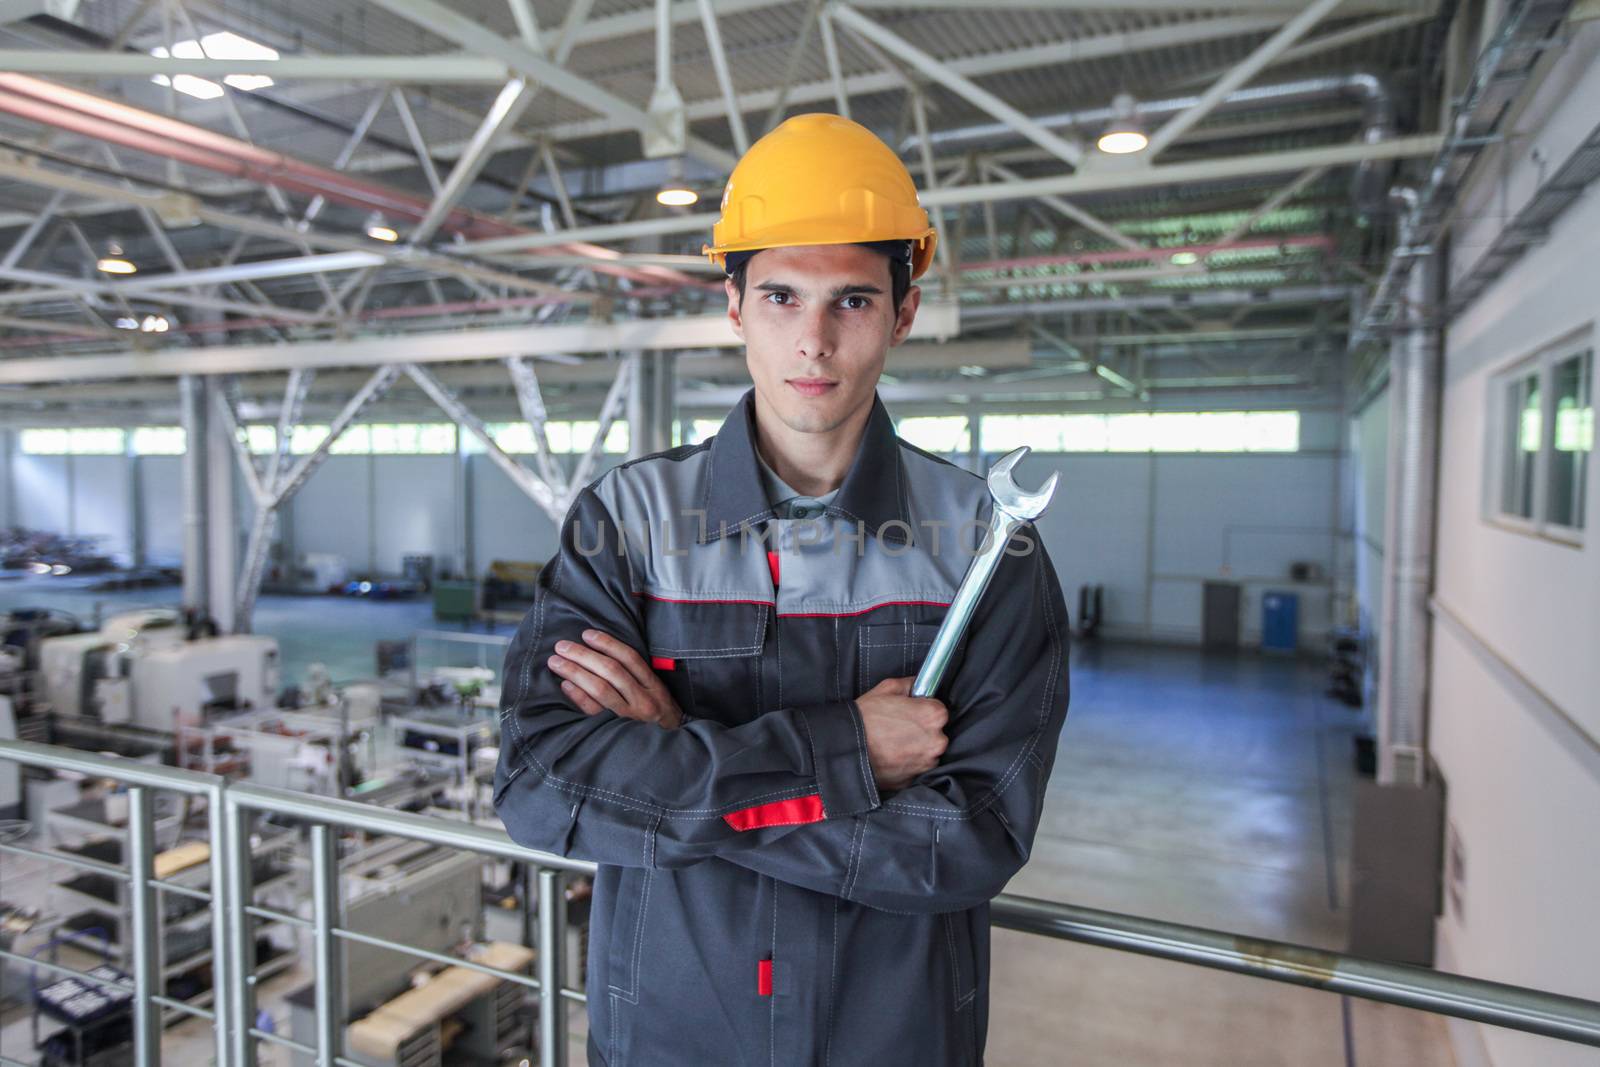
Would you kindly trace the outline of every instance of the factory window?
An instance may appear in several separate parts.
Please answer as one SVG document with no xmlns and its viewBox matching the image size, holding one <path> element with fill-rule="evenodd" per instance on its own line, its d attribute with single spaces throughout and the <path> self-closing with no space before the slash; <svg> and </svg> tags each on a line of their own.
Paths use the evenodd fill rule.
<svg viewBox="0 0 1600 1067">
<path fill-rule="evenodd" d="M 182 455 L 186 449 L 186 440 L 184 428 L 176 426 L 147 426 L 135 428 L 132 432 L 132 450 L 136 455 Z"/>
<path fill-rule="evenodd" d="M 333 455 L 397 454 L 454 454 L 456 425 L 449 423 L 407 423 L 403 424 L 360 424 L 349 426 L 328 450 Z M 317 449 L 328 435 L 329 425 L 308 424 L 294 427 L 290 451 L 303 456 Z M 271 427 L 259 427 L 267 433 L 263 440 L 265 447 L 256 450 L 271 452 L 274 432 Z M 257 444 L 252 432 L 252 445 Z"/>
<path fill-rule="evenodd" d="M 588 451 L 598 430 L 598 420 L 581 420 L 572 422 L 549 423 L 547 434 L 552 450 L 557 452 L 584 453 Z M 619 419 L 612 422 L 602 447 L 604 453 L 625 454 L 629 448 L 629 425 L 626 421 Z"/>
<path fill-rule="evenodd" d="M 451 423 L 412 423 L 408 424 L 375 424 L 370 427 L 371 451 L 375 454 L 453 454 L 456 449 L 456 426 Z"/>
<path fill-rule="evenodd" d="M 992 414 L 982 417 L 980 436 L 982 451 L 1003 454 L 1023 445 L 1045 452 L 1206 452 L 1249 453 L 1298 451 L 1300 415 L 1294 411 L 1238 412 L 1176 412 L 1105 414 Z"/>
<path fill-rule="evenodd" d="M 598 429 L 598 422 L 594 420 L 567 421 L 547 420 L 545 437 L 549 450 L 552 454 L 586 453 Z M 490 436 L 502 450 L 512 454 L 530 454 L 535 452 L 532 428 L 525 422 L 491 424 L 487 426 Z M 625 454 L 629 447 L 628 423 L 620 419 L 613 422 L 603 445 L 604 453 Z M 474 438 L 463 438 L 467 443 L 466 451 L 479 452 L 483 450 Z"/>
<path fill-rule="evenodd" d="M 126 432 L 118 428 L 36 428 L 22 430 L 18 438 L 22 453 L 41 455 L 119 455 L 124 453 L 126 445 Z"/>
<path fill-rule="evenodd" d="M 1499 516 L 1534 532 L 1570 537 L 1585 526 L 1587 486 L 1594 443 L 1594 358 L 1592 348 L 1570 339 L 1549 348 L 1498 377 L 1491 392 L 1496 410 L 1491 439 L 1496 483 L 1489 488 Z"/>
<path fill-rule="evenodd" d="M 1524 518 L 1533 517 L 1534 474 L 1538 458 L 1541 418 L 1539 376 L 1535 373 L 1519 376 L 1507 384 L 1504 392 L 1506 407 L 1504 462 L 1501 486 L 1501 510 L 1508 515 Z"/>
<path fill-rule="evenodd" d="M 682 444 L 698 444 L 717 433 L 723 424 L 721 419 L 693 419 L 687 429 L 687 435 L 682 438 Z"/>
<path fill-rule="evenodd" d="M 1549 468 L 1547 520 L 1562 526 L 1579 529 L 1584 525 L 1585 491 L 1594 436 L 1593 385 L 1593 353 L 1587 351 L 1559 360 L 1552 368 L 1553 437 Z"/>
<path fill-rule="evenodd" d="M 275 426 L 256 424 L 252 424 L 241 428 L 244 438 L 248 443 L 251 453 L 265 455 L 273 453 L 276 449 L 277 434 Z"/>
<path fill-rule="evenodd" d="M 896 427 L 898 435 L 910 443 L 929 452 L 938 453 L 966 453 L 970 447 L 970 434 L 967 416 L 914 416 L 900 419 Z"/>
</svg>

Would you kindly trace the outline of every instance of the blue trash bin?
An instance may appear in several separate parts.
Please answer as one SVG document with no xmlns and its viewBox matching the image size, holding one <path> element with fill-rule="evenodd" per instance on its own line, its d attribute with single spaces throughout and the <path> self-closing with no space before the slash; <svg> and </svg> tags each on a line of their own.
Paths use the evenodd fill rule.
<svg viewBox="0 0 1600 1067">
<path fill-rule="evenodd" d="M 1296 593 L 1274 590 L 1268 590 L 1263 592 L 1262 611 L 1262 648 L 1275 651 L 1295 652 L 1298 642 L 1298 597 Z"/>
</svg>

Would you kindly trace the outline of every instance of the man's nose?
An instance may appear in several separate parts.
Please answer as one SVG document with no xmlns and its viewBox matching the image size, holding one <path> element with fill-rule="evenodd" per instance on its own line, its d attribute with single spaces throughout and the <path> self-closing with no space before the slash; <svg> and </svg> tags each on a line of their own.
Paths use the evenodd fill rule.
<svg viewBox="0 0 1600 1067">
<path fill-rule="evenodd" d="M 822 359 L 830 357 L 835 349 L 835 339 L 832 319 L 827 307 L 804 310 L 802 328 L 796 343 L 797 352 L 802 358 L 813 359 Z"/>
</svg>

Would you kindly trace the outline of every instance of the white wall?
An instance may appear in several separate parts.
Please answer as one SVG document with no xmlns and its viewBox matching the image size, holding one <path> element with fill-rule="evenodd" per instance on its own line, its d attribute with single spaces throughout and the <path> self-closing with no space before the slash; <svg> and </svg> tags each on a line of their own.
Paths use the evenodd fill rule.
<svg viewBox="0 0 1600 1067">
<path fill-rule="evenodd" d="M 182 457 L 149 455 L 139 457 L 140 487 L 144 504 L 142 518 L 146 563 L 159 566 L 181 566 L 183 550 Z"/>
<path fill-rule="evenodd" d="M 1449 908 L 1439 922 L 1440 962 L 1466 973 L 1600 1000 L 1600 711 L 1600 517 L 1591 506 L 1587 542 L 1581 549 L 1507 529 L 1486 518 L 1484 495 L 1490 376 L 1562 335 L 1594 323 L 1600 286 L 1594 235 L 1600 232 L 1600 197 L 1592 187 L 1537 245 L 1448 328 L 1443 406 L 1434 649 L 1429 747 L 1447 780 L 1447 813 L 1466 857 L 1462 912 Z M 1600 26 L 1586 24 L 1519 120 L 1506 149 L 1478 165 L 1479 183 L 1469 191 L 1454 275 L 1491 239 L 1494 225 L 1517 210 L 1537 175 L 1568 157 L 1576 131 L 1592 130 L 1600 105 Z M 1496 1067 L 1575 1067 L 1597 1063 L 1595 1050 L 1520 1036 L 1506 1029 L 1456 1026 L 1464 1063 L 1480 1054 Z M 1589 500 L 1600 499 L 1600 464 L 1591 462 Z"/>
<path fill-rule="evenodd" d="M 1328 575 L 1332 574 L 1338 528 L 1339 418 L 1331 412 L 1309 411 L 1302 414 L 1302 452 L 1289 454 L 1223 455 L 1141 454 L 1030 454 L 1017 474 L 1022 484 L 1037 485 L 1053 470 L 1061 472 L 1057 499 L 1039 525 L 1076 621 L 1078 587 L 1089 582 L 1104 585 L 1104 634 L 1109 637 L 1195 644 L 1200 642 L 1203 583 L 1210 579 L 1242 583 L 1241 640 L 1247 645 L 1260 643 L 1263 591 L 1287 590 L 1298 595 L 1300 647 L 1320 649 L 1330 624 Z M 1289 563 L 1302 560 L 1320 564 L 1325 577 L 1319 582 L 1295 583 L 1288 578 Z"/>
<path fill-rule="evenodd" d="M 293 499 L 292 513 L 294 549 L 298 557 L 308 553 L 328 553 L 344 557 L 352 573 L 371 572 L 374 564 L 374 529 L 372 457 L 359 455 L 334 455 L 326 458 Z"/>
<path fill-rule="evenodd" d="M 71 457 L 63 456 L 22 454 L 19 450 L 13 457 L 12 470 L 15 512 L 13 518 L 16 524 L 27 528 L 63 533 L 70 533 L 71 489 Z"/>
<path fill-rule="evenodd" d="M 13 482 L 13 523 L 28 528 L 52 531 L 70 536 L 95 538 L 98 550 L 125 563 L 131 562 L 132 532 L 129 462 L 126 456 L 58 456 L 26 455 L 19 452 L 12 456 L 10 476 Z"/>
</svg>

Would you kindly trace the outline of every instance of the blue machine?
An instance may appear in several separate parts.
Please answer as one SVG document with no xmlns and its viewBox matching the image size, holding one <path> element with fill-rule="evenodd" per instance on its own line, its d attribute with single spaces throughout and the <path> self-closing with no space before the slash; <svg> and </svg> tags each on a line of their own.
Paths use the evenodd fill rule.
<svg viewBox="0 0 1600 1067">
<path fill-rule="evenodd" d="M 1274 590 L 1263 591 L 1262 610 L 1262 647 L 1269 650 L 1291 652 L 1298 648 L 1298 594 Z"/>
</svg>

